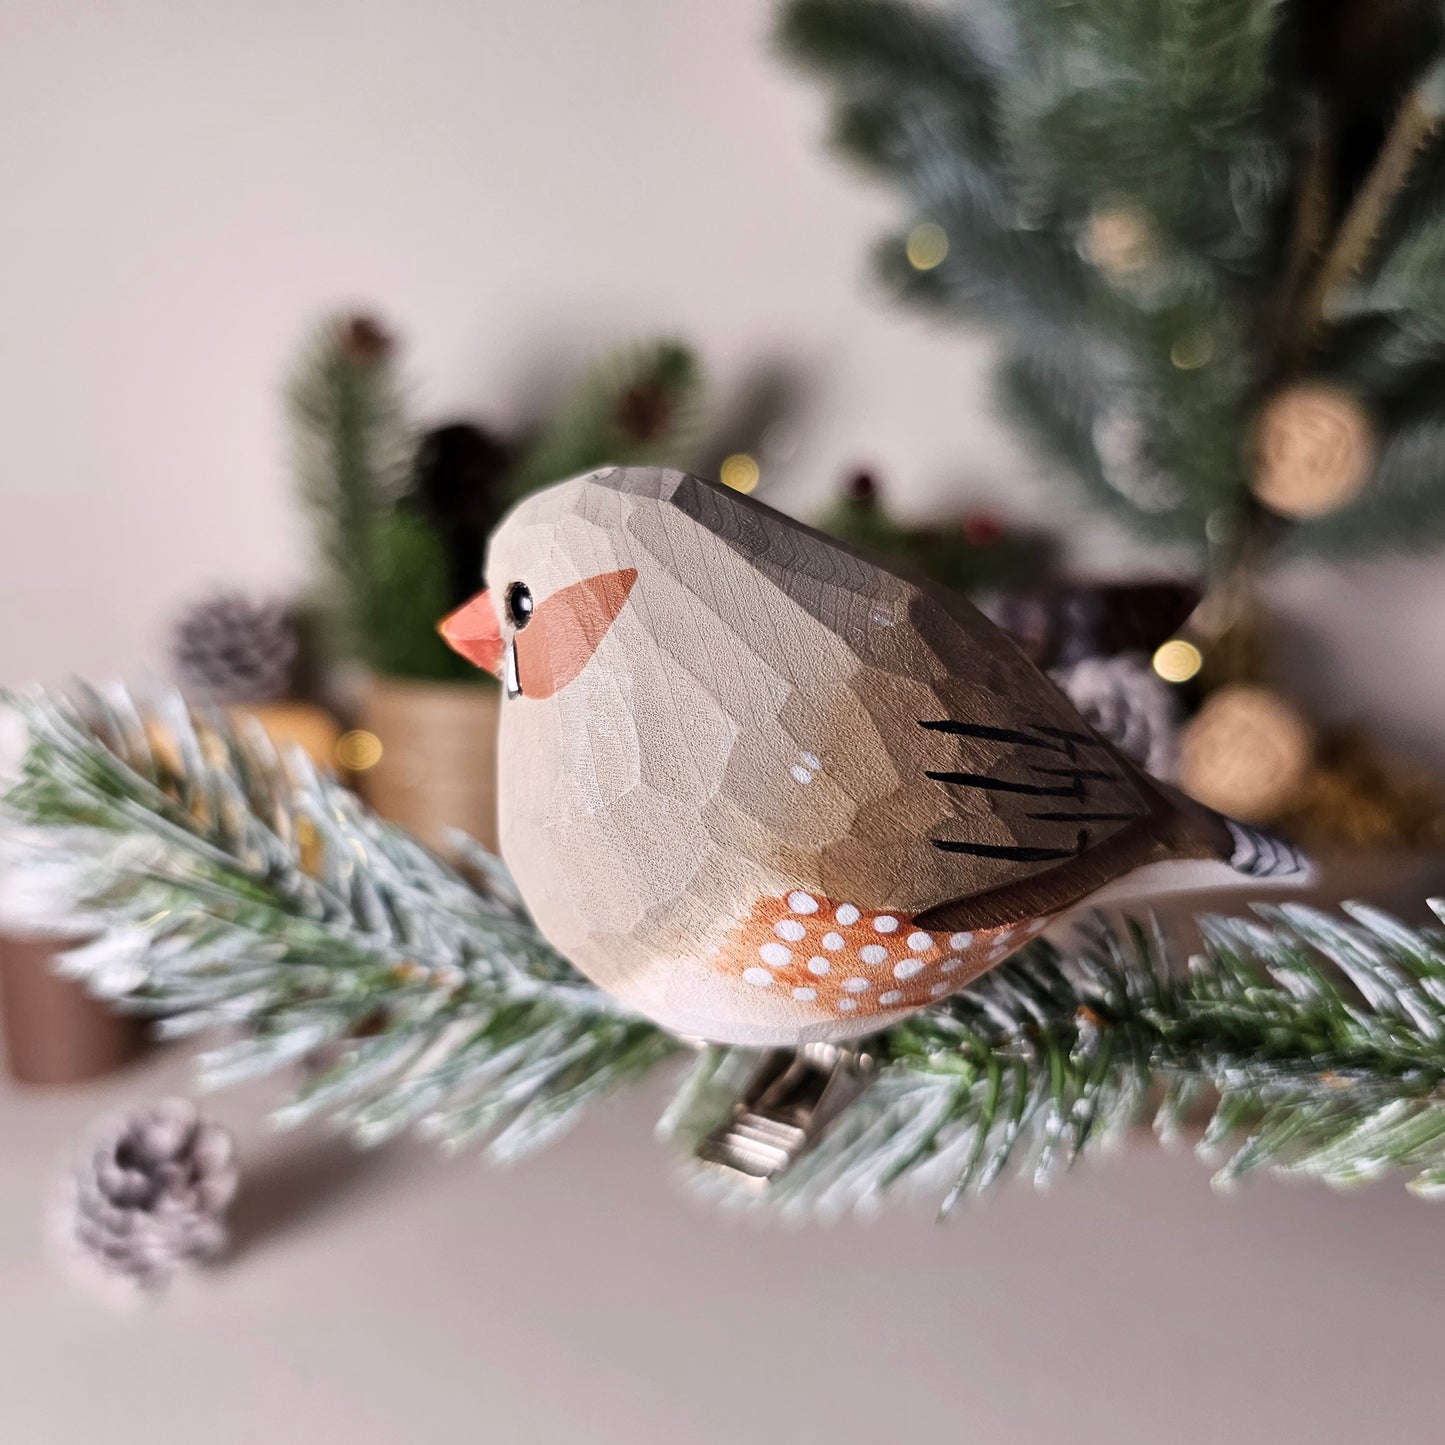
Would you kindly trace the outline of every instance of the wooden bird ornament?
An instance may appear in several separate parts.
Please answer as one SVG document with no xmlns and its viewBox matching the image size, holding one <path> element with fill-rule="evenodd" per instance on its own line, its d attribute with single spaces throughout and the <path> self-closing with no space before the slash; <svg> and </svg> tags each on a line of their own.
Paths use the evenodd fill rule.
<svg viewBox="0 0 1445 1445">
<path fill-rule="evenodd" d="M 542 933 L 599 985 L 678 1034 L 753 1046 L 837 1040 L 869 1032 L 948 995 L 1006 957 L 1084 896 L 1143 864 L 1174 858 L 1222 858 L 1257 874 L 1298 866 L 1296 855 L 1156 784 L 1089 728 L 1057 689 L 966 600 L 904 577 L 743 495 L 676 471 L 611 468 L 561 483 L 524 499 L 499 526 L 488 547 L 487 590 L 441 624 L 452 647 L 503 679 L 499 800 L 501 850 Z"/>
</svg>

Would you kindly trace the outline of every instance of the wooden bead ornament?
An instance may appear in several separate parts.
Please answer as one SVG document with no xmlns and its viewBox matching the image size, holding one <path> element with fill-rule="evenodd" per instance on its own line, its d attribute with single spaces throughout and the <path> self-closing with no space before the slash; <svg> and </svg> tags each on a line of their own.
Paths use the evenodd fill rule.
<svg viewBox="0 0 1445 1445">
<path fill-rule="evenodd" d="M 526 497 L 492 535 L 485 592 L 441 624 L 450 645 L 503 679 L 499 792 L 501 848 L 529 910 L 548 939 L 601 986 L 673 1032 L 726 1043 L 799 1045 L 864 1035 L 952 993 L 1020 947 L 1060 912 L 1138 865 L 1177 858 L 1236 858 L 1256 872 L 1298 866 L 1298 859 L 1155 783 L 1088 727 L 1061 693 L 982 615 L 959 597 L 904 578 L 744 495 L 675 471 L 609 468 Z"/>
<path fill-rule="evenodd" d="M 1305 383 L 1282 390 L 1262 409 L 1257 426 L 1253 491 L 1260 502 L 1279 515 L 1299 519 L 1319 517 L 1344 506 L 1363 489 L 1374 463 L 1373 429 L 1367 412 L 1357 398 L 1342 389 L 1318 383 Z"/>
<path fill-rule="evenodd" d="M 1252 684 L 1232 684 L 1215 691 L 1185 728 L 1180 741 L 1179 784 L 1196 800 L 1249 823 L 1268 823 L 1277 818 L 1296 800 L 1313 760 L 1314 738 L 1311 729 L 1295 709 L 1272 689 Z"/>
<path fill-rule="evenodd" d="M 1158 263 L 1159 255 L 1153 231 L 1146 216 L 1134 206 L 1120 205 L 1099 208 L 1090 214 L 1082 238 L 1081 248 L 1088 261 L 1111 278 L 1124 279 L 1148 270 Z"/>
</svg>

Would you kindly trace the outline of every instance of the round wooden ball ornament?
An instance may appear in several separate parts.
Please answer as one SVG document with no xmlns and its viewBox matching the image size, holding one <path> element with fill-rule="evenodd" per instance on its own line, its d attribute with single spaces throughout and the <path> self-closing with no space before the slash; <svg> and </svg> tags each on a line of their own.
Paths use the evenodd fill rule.
<svg viewBox="0 0 1445 1445">
<path fill-rule="evenodd" d="M 1271 688 L 1250 684 L 1230 684 L 1213 693 L 1183 731 L 1180 743 L 1179 783 L 1190 796 L 1212 808 L 1249 823 L 1266 823 L 1279 816 L 1298 796 L 1311 764 L 1314 751 L 1313 731 L 1295 709 Z"/>
<path fill-rule="evenodd" d="M 1252 490 L 1261 503 L 1282 516 L 1300 519 L 1322 516 L 1346 504 L 1362 490 L 1373 465 L 1375 448 L 1372 424 L 1363 403 L 1344 389 L 1318 383 L 1304 383 L 1282 390 L 1264 406 L 1257 423 Z"/>
<path fill-rule="evenodd" d="M 1222 858 L 1258 872 L 1299 867 L 1287 850 L 1247 846 L 1238 828 L 1150 779 L 1101 736 L 997 628 L 959 596 L 910 580 L 736 491 L 671 470 L 610 468 L 530 494 L 503 521 L 489 542 L 486 591 L 441 624 L 449 644 L 502 679 L 498 780 L 500 845 L 526 906 L 550 942 L 601 987 L 674 1033 L 742 1045 L 824 1045 L 871 1032 L 944 998 L 1021 947 L 1057 915 L 1136 866 L 1179 858 Z"/>
</svg>

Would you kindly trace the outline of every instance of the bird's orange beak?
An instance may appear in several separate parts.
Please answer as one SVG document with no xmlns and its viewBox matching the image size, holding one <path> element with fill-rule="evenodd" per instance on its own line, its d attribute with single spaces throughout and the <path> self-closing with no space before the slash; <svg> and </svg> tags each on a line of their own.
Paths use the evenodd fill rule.
<svg viewBox="0 0 1445 1445">
<path fill-rule="evenodd" d="M 450 647 L 464 658 L 495 676 L 500 676 L 504 647 L 499 621 L 487 590 L 483 591 L 438 623 L 438 632 Z"/>
</svg>

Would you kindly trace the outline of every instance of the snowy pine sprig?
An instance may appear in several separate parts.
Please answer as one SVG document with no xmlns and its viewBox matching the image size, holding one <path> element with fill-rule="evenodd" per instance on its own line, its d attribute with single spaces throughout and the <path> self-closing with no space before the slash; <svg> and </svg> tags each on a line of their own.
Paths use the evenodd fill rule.
<svg viewBox="0 0 1445 1445">
<path fill-rule="evenodd" d="M 93 935 L 63 966 L 120 1006 L 156 1016 L 168 1035 L 220 1031 L 229 1038 L 201 1056 L 202 1078 L 215 1085 L 321 1056 L 327 1061 L 279 1112 L 282 1123 L 324 1114 L 370 1144 L 414 1126 L 452 1146 L 487 1137 L 493 1157 L 511 1158 L 557 1135 L 591 1102 L 681 1052 L 681 1044 L 593 988 L 537 934 L 499 863 L 472 847 L 465 875 L 366 810 L 352 794 L 299 759 L 280 760 L 258 732 L 241 734 L 169 697 L 144 710 L 118 691 L 67 702 L 39 694 L 9 700 L 26 728 L 18 774 L 1 796 L 9 905 Z M 1295 905 L 1261 909 L 1259 920 L 1203 918 L 1193 958 L 1157 928 L 1098 920 L 1066 951 L 1040 941 L 961 993 L 864 1043 L 876 1061 L 875 1082 L 763 1197 L 782 1210 L 824 1214 L 871 1207 L 898 1187 L 930 1192 L 950 1203 L 1019 1170 L 1041 1184 L 1151 1113 L 1164 1136 L 1201 1129 L 1200 1152 L 1222 1158 L 1221 1184 L 1263 1167 L 1344 1186 L 1403 1170 L 1422 1195 L 1445 1193 L 1445 929 L 1412 929 L 1375 910 L 1352 904 L 1345 919 Z M 727 1114 L 755 1058 L 744 1050 L 700 1049 L 664 1120 L 664 1132 L 686 1143 Z"/>
<path fill-rule="evenodd" d="M 170 1037 L 223 1029 L 237 1036 L 201 1056 L 202 1080 L 213 1086 L 276 1070 L 328 1050 L 336 1056 L 282 1113 L 289 1122 L 326 1111 L 370 1143 L 416 1124 L 449 1143 L 491 1132 L 493 1150 L 504 1156 L 567 1124 L 578 1104 L 672 1052 L 673 1043 L 622 1010 L 573 971 L 530 925 L 499 866 L 480 854 L 481 873 L 471 882 L 296 755 L 282 763 L 258 729 L 242 733 L 193 713 L 174 695 L 144 714 L 120 692 L 87 695 L 78 706 L 39 696 L 14 700 L 29 735 L 19 777 L 6 796 L 12 910 L 33 886 L 36 921 L 63 909 L 68 925 L 96 936 L 64 959 L 64 969 L 121 1007 L 157 1016 Z"/>
</svg>

